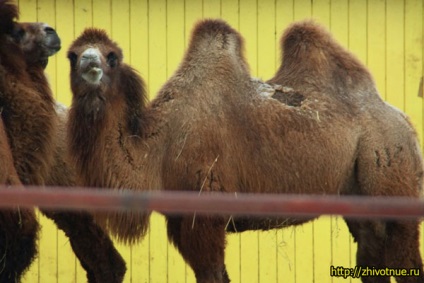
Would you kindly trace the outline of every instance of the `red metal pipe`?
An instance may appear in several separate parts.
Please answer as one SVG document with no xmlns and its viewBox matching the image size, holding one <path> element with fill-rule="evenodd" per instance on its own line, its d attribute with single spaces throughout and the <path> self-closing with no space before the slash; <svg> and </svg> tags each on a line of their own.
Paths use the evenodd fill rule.
<svg viewBox="0 0 424 283">
<path fill-rule="evenodd" d="M 120 191 L 107 189 L 77 188 L 46 188 L 28 187 L 24 189 L 16 187 L 8 187 L 0 186 L 0 207 L 32 207 L 36 206 L 51 209 L 76 210 L 143 210 L 177 214 L 182 213 L 215 213 L 231 215 L 245 215 L 268 216 L 272 215 L 285 216 L 302 216 L 307 217 L 327 214 L 334 214 L 352 217 L 367 218 L 400 218 L 411 217 L 418 218 L 424 216 L 424 200 L 396 197 L 329 196 L 250 194 L 202 194 L 186 192 L 137 192 L 125 190 Z"/>
</svg>

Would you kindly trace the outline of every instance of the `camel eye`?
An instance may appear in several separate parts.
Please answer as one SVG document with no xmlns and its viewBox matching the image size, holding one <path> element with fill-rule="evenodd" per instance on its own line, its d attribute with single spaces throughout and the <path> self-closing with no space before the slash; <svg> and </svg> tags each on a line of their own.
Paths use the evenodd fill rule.
<svg viewBox="0 0 424 283">
<path fill-rule="evenodd" d="M 118 59 L 117 55 L 113 52 L 110 52 L 107 56 L 107 64 L 112 68 L 114 68 L 118 63 Z"/>
<path fill-rule="evenodd" d="M 19 28 L 13 31 L 12 36 L 16 42 L 20 42 L 24 37 L 26 33 L 25 29 L 19 27 Z"/>
<path fill-rule="evenodd" d="M 75 68 L 77 61 L 77 57 L 76 53 L 72 52 L 69 52 L 68 55 L 68 59 L 69 59 L 71 64 L 71 68 Z"/>
</svg>

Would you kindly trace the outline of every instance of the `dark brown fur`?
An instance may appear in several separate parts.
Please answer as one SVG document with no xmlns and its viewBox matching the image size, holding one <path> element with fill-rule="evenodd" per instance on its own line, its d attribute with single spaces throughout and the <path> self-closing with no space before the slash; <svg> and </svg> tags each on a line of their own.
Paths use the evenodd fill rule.
<svg viewBox="0 0 424 283">
<path fill-rule="evenodd" d="M 34 258 L 37 251 L 36 240 L 39 227 L 33 210 L 22 209 L 16 208 L 15 210 L 5 209 L 0 209 L 0 264 L 1 268 L 0 275 L 0 282 L 19 282 L 22 274 L 27 270 Z M 19 178 L 14 166 L 13 157 L 9 145 L 7 136 L 2 119 L 0 119 L 0 184 L 14 186 L 14 189 L 18 189 L 21 185 Z"/>
<path fill-rule="evenodd" d="M 65 119 L 56 113 L 54 100 L 44 72 L 49 57 L 60 49 L 60 40 L 53 29 L 42 23 L 19 23 L 14 20 L 18 18 L 18 7 L 11 2 L 2 0 L 0 4 L 0 107 L 1 111 L 0 155 L 5 157 L 0 164 L 0 184 L 23 185 L 75 185 L 74 172 L 64 159 L 65 146 L 64 127 Z M 90 215 L 79 212 L 75 213 L 42 211 L 58 225 L 70 239 L 71 245 L 87 272 L 89 282 L 121 282 L 125 272 L 125 264 L 122 258 L 113 247 L 113 243 L 95 223 Z M 38 224 L 34 216 L 34 211 L 20 210 L 4 211 L 1 215 L 0 247 L 1 257 L 0 282 L 18 282 L 22 274 L 29 266 L 36 253 L 36 240 Z"/>
<path fill-rule="evenodd" d="M 21 184 L 17 173 L 15 168 L 12 153 L 9 144 L 7 134 L 5 129 L 4 124 L 2 119 L 0 119 L 0 169 L 1 167 L 0 174 L 0 184 L 11 185 L 19 185 Z"/>
<path fill-rule="evenodd" d="M 404 115 L 383 102 L 379 97 L 369 72 L 349 53 L 342 48 L 323 30 L 314 24 L 307 23 L 291 26 L 282 41 L 284 48 L 284 63 L 271 82 L 292 88 L 291 96 L 266 97 L 258 94 L 249 74 L 246 61 L 243 56 L 243 41 L 239 33 L 221 21 L 208 20 L 199 23 L 194 30 L 189 48 L 179 68 L 163 87 L 151 104 L 145 104 L 144 86 L 131 69 L 123 63 L 118 46 L 105 37 L 96 45 L 98 62 L 91 65 L 82 61 L 82 52 L 94 44 L 89 39 L 89 33 L 104 33 L 97 30 L 87 30 L 71 47 L 68 53 L 72 65 L 71 80 L 73 99 L 69 122 L 70 150 L 80 178 L 85 185 L 140 190 L 184 190 L 202 193 L 225 192 L 322 194 L 351 195 L 396 195 L 418 197 L 422 182 L 422 160 L 415 132 Z M 194 270 L 198 282 L 229 282 L 224 262 L 225 230 L 229 216 L 167 216 L 168 236 Z M 384 267 L 423 267 L 418 250 L 417 222 L 385 222 L 379 221 L 357 222 L 348 220 L 349 227 L 359 244 L 358 264 L 373 264 Z M 277 228 L 303 223 L 306 219 L 250 218 L 235 218 L 228 231 Z M 148 220 L 133 216 L 112 219 L 112 228 L 122 239 L 130 241 L 143 233 Z M 104 72 L 98 83 L 88 83 L 82 76 L 89 74 L 94 66 Z M 106 60 L 112 51 L 117 55 L 117 67 L 111 67 Z M 401 282 L 423 281 L 421 278 L 397 279 Z M 400 240 L 410 243 L 406 250 Z M 374 278 L 363 278 L 364 282 L 373 282 Z"/>
</svg>

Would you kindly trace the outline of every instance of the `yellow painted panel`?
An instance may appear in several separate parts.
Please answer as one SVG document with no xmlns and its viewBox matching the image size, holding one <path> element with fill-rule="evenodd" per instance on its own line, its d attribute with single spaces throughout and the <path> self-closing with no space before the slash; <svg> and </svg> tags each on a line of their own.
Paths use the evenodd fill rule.
<svg viewBox="0 0 424 283">
<path fill-rule="evenodd" d="M 386 100 L 403 111 L 405 107 L 404 102 L 404 44 L 403 40 L 399 40 L 400 38 L 404 38 L 404 0 L 388 0 L 386 3 L 386 47 Z M 397 66 L 394 69 L 393 66 Z"/>
<path fill-rule="evenodd" d="M 123 52 L 124 56 L 124 62 L 129 63 L 131 62 L 127 56 L 130 56 L 130 33 L 128 32 L 130 29 L 130 20 L 128 16 L 129 14 L 130 5 L 129 1 L 115 0 L 111 0 L 111 29 L 110 33 L 113 39 L 118 42 Z"/>
<path fill-rule="evenodd" d="M 404 31 L 405 35 L 405 52 L 404 56 L 405 60 L 405 90 L 405 111 L 410 117 L 412 122 L 416 128 L 422 145 L 423 143 L 423 99 L 422 97 L 423 93 L 420 93 L 420 87 L 422 92 L 423 74 L 423 55 L 424 45 L 423 12 L 424 14 L 423 4 L 418 1 L 405 1 L 405 27 Z"/>
<path fill-rule="evenodd" d="M 126 261 L 129 272 L 127 273 L 125 278 L 126 282 L 149 282 L 150 272 L 150 263 L 149 259 L 150 253 L 150 249 L 149 245 L 150 239 L 150 235 L 149 233 L 142 239 L 140 239 L 140 242 L 131 246 L 130 253 L 131 262 Z M 120 252 L 122 251 L 118 249 Z"/>
<path fill-rule="evenodd" d="M 317 0 L 313 2 L 312 11 L 312 15 L 313 19 L 322 24 L 328 28 L 330 27 L 330 17 L 331 5 L 330 0 Z"/>
<path fill-rule="evenodd" d="M 221 15 L 221 1 L 219 0 L 203 0 L 203 4 L 202 8 L 203 10 L 202 14 L 203 18 L 219 18 Z"/>
<path fill-rule="evenodd" d="M 166 23 L 166 0 L 149 1 L 149 71 L 149 75 L 148 88 L 151 93 L 155 94 L 166 80 L 166 50 L 162 47 L 166 46 L 166 26 L 163 24 Z"/>
<path fill-rule="evenodd" d="M 295 262 L 296 252 L 296 235 L 294 226 L 289 228 L 283 229 L 277 231 L 277 261 L 278 265 L 277 276 L 277 282 L 282 283 L 292 283 L 296 282 Z"/>
<path fill-rule="evenodd" d="M 113 37 L 112 30 L 112 21 L 115 15 L 115 10 L 112 10 L 112 0 L 92 0 L 92 9 L 93 27 L 94 27 L 106 30 L 107 33 Z M 120 22 L 124 22 L 127 17 L 128 12 L 121 20 L 120 18 Z M 125 1 L 120 1 L 120 4 L 124 5 Z M 127 34 L 126 32 L 122 34 Z"/>
<path fill-rule="evenodd" d="M 332 247 L 331 234 L 331 217 L 326 216 L 321 218 L 313 223 L 313 233 L 312 237 L 313 259 L 314 264 L 313 275 L 314 278 L 328 278 L 328 282 L 332 282 L 332 279 L 329 275 L 329 269 L 333 262 L 332 253 L 330 252 Z"/>
<path fill-rule="evenodd" d="M 222 4 L 221 11 L 221 17 L 226 21 L 233 27 L 239 30 L 239 5 L 238 0 L 225 0 L 227 1 L 222 1 L 221 6 Z"/>
<path fill-rule="evenodd" d="M 312 14 L 312 1 L 306 0 L 295 0 L 294 3 L 294 20 L 302 20 L 311 18 Z"/>
<path fill-rule="evenodd" d="M 142 75 L 143 79 L 147 82 L 149 78 L 148 66 L 149 58 L 149 43 L 148 39 L 149 29 L 148 21 L 149 17 L 148 0 L 130 0 L 129 18 L 130 20 L 130 29 L 129 33 L 130 39 L 130 53 L 126 56 L 130 56 L 126 60 Z M 149 92 L 149 97 L 155 96 Z"/>
<path fill-rule="evenodd" d="M 75 32 L 74 31 L 74 22 L 73 13 L 74 9 L 73 0 L 64 0 L 56 2 L 56 22 L 55 27 L 61 39 L 62 48 L 55 56 L 57 63 L 58 73 L 56 78 L 57 86 L 55 93 L 54 93 L 57 100 L 65 105 L 69 106 L 71 103 L 71 91 L 69 85 L 69 77 L 70 69 L 69 62 L 67 58 L 67 54 L 68 48 L 74 39 Z"/>
<path fill-rule="evenodd" d="M 278 269 L 277 258 L 277 251 L 278 235 L 276 230 L 272 230 L 265 232 L 259 233 L 259 281 L 264 283 L 269 282 L 277 282 L 278 278 L 277 267 Z"/>
<path fill-rule="evenodd" d="M 186 43 L 185 47 L 187 47 L 188 42 L 190 38 L 192 30 L 194 26 L 197 22 L 203 18 L 203 2 L 198 0 L 185 0 L 185 41 Z"/>
<path fill-rule="evenodd" d="M 246 57 L 250 67 L 251 75 L 257 77 L 258 75 L 258 60 L 257 62 L 258 54 L 258 43 L 257 20 L 258 22 L 257 13 L 257 2 L 254 0 L 245 0 L 245 1 L 240 2 L 239 12 L 240 10 L 240 21 L 239 30 L 246 40 L 245 41 L 246 53 Z"/>
<path fill-rule="evenodd" d="M 285 29 L 294 21 L 294 5 L 293 0 L 276 0 L 276 33 L 278 37 L 275 44 L 277 53 L 276 60 L 276 65 L 278 68 L 281 64 L 282 58 L 282 54 L 280 44 L 280 40 L 283 34 Z"/>
<path fill-rule="evenodd" d="M 354 267 L 350 265 L 351 263 L 350 250 L 351 247 L 350 242 L 351 242 L 350 235 L 344 220 L 340 217 L 332 216 L 331 219 L 331 236 L 332 246 L 331 250 L 332 254 L 332 258 L 334 266 Z"/>
<path fill-rule="evenodd" d="M 258 76 L 261 78 L 269 78 L 273 76 L 276 70 L 278 65 L 275 64 L 277 55 L 276 42 L 277 40 L 276 35 L 275 12 L 274 0 L 267 0 L 258 2 L 258 12 L 257 10 L 258 20 L 257 28 L 258 34 L 258 66 Z"/>
<path fill-rule="evenodd" d="M 241 271 L 240 267 L 241 255 L 241 245 L 240 247 L 241 235 L 236 233 L 234 234 L 228 234 L 227 239 L 226 255 L 225 262 L 228 273 L 232 282 L 237 283 L 242 283 L 241 278 Z"/>
<path fill-rule="evenodd" d="M 368 1 L 367 23 L 368 21 L 367 30 L 367 40 L 368 46 L 367 65 L 376 82 L 379 91 L 383 99 L 386 97 L 386 26 L 385 28 L 386 20 L 385 14 L 386 8 L 386 4 L 384 0 L 372 0 L 374 1 Z"/>
<path fill-rule="evenodd" d="M 364 65 L 367 61 L 367 43 L 366 39 L 367 29 L 367 16 L 365 12 L 367 7 L 367 0 L 357 0 L 355 1 L 349 1 L 349 11 L 348 42 L 348 46 L 349 50 L 353 52 Z"/>
<path fill-rule="evenodd" d="M 55 27 L 56 20 L 55 7 L 51 2 L 51 0 L 37 0 L 37 21 L 47 22 L 50 26 Z M 57 85 L 56 81 L 57 73 L 56 74 L 57 66 L 57 56 L 53 56 L 49 58 L 49 62 L 47 66 L 46 71 L 49 75 L 48 77 L 50 85 L 52 89 L 53 93 L 57 93 Z"/>
<path fill-rule="evenodd" d="M 18 0 L 20 1 L 16 1 L 20 10 L 19 17 L 19 21 L 24 22 L 31 22 L 38 21 L 37 14 L 37 2 L 33 0 Z M 44 19 L 39 19 L 42 20 Z"/>
<path fill-rule="evenodd" d="M 93 9 L 92 5 L 93 5 L 92 1 L 84 0 L 74 0 L 74 11 L 73 15 L 74 19 L 74 37 L 78 36 L 82 33 L 85 28 L 94 26 L 93 25 Z"/>
<path fill-rule="evenodd" d="M 40 214 L 39 221 L 42 229 L 39 235 L 39 268 L 40 272 L 39 275 L 39 282 L 56 282 L 58 275 L 58 254 L 57 256 L 58 248 L 58 243 L 57 236 L 58 232 L 56 227 L 54 223 Z"/>
<path fill-rule="evenodd" d="M 149 248 L 150 252 L 149 256 L 150 276 L 150 282 L 166 282 L 168 277 L 167 254 L 168 253 L 167 248 L 168 247 L 167 240 L 166 230 L 164 229 L 165 225 L 164 217 L 154 217 L 154 215 L 150 224 L 150 228 L 149 232 L 150 236 Z"/>
<path fill-rule="evenodd" d="M 167 1 L 167 27 L 166 50 L 167 54 L 166 55 L 167 61 L 166 72 L 166 76 L 169 77 L 175 72 L 179 65 L 182 59 L 185 49 L 185 43 L 184 8 L 184 0 Z"/>
<path fill-rule="evenodd" d="M 348 24 L 348 0 L 339 0 L 335 1 L 331 2 L 330 28 L 331 32 L 338 42 L 344 47 L 348 48 L 348 37 L 349 33 Z"/>
<path fill-rule="evenodd" d="M 313 282 L 313 253 L 312 245 L 313 231 L 313 223 L 306 223 L 306 224 L 299 226 L 295 228 L 295 277 L 297 282 Z"/>
<path fill-rule="evenodd" d="M 77 259 L 72 250 L 69 239 L 61 230 L 58 230 L 57 251 L 58 255 L 57 262 L 57 270 L 58 282 L 86 282 L 86 275 L 79 263 L 78 259 Z M 79 269 L 79 273 L 77 276 L 77 269 Z"/>
<path fill-rule="evenodd" d="M 259 258 L 258 253 L 259 247 L 259 232 L 254 231 L 250 231 L 241 233 L 240 240 L 240 282 L 254 282 L 259 281 Z M 229 274 L 229 275 L 231 279 L 231 274 Z"/>
</svg>

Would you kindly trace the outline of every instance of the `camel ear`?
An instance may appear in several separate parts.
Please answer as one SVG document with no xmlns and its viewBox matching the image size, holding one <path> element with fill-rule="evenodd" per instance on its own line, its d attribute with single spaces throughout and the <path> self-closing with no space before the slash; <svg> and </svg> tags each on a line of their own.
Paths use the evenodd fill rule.
<svg viewBox="0 0 424 283">
<path fill-rule="evenodd" d="M 14 19 L 18 19 L 19 15 L 18 7 L 10 1 L 8 0 L 0 0 L 0 34 L 9 33 L 13 30 Z"/>
<path fill-rule="evenodd" d="M 124 65 L 122 68 L 121 80 L 122 84 L 120 87 L 122 87 L 124 91 L 126 98 L 126 105 L 128 105 L 127 114 L 127 125 L 130 131 L 134 135 L 140 135 L 142 131 L 143 117 L 143 110 L 146 104 L 147 96 L 144 82 L 137 72 L 132 68 L 128 66 Z"/>
</svg>

